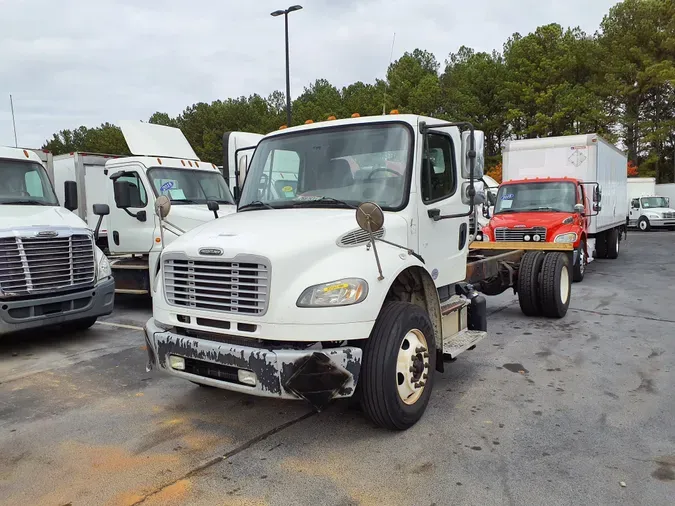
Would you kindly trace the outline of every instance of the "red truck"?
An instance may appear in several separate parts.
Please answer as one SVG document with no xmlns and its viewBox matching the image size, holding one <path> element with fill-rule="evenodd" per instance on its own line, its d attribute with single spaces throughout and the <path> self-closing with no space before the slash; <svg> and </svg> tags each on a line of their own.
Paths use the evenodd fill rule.
<svg viewBox="0 0 675 506">
<path fill-rule="evenodd" d="M 494 214 L 475 239 L 482 241 L 572 243 L 574 247 L 573 256 L 573 281 L 583 280 L 587 263 L 598 258 L 618 258 L 621 238 L 625 235 L 627 191 L 626 160 L 625 154 L 595 134 L 584 135 L 522 140 L 508 142 L 504 149 L 503 171 L 504 181 L 499 187 L 494 208 Z"/>
</svg>

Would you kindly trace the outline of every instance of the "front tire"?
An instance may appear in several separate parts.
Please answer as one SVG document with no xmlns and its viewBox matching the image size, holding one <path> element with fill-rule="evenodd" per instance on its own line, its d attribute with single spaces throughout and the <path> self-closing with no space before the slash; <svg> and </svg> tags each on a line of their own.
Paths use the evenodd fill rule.
<svg viewBox="0 0 675 506">
<path fill-rule="evenodd" d="M 539 276 L 544 258 L 544 252 L 538 251 L 529 251 L 524 254 L 521 260 L 518 273 L 517 290 L 520 308 L 524 315 L 532 317 L 542 315 L 540 296 L 539 298 Z"/>
<path fill-rule="evenodd" d="M 559 252 L 550 252 L 545 255 L 541 270 L 541 277 L 540 290 L 542 309 L 543 314 L 548 317 L 557 318 L 561 318 L 565 316 L 569 307 L 571 291 L 571 277 L 569 271 L 569 262 L 566 254 Z"/>
<path fill-rule="evenodd" d="M 651 227 L 649 220 L 645 217 L 643 216 L 639 218 L 638 225 L 638 229 L 643 232 L 647 232 L 650 231 Z"/>
<path fill-rule="evenodd" d="M 581 241 L 578 248 L 577 253 L 577 260 L 574 266 L 573 271 L 573 282 L 579 282 L 583 281 L 585 275 L 586 263 L 586 245 L 584 241 Z"/>
<path fill-rule="evenodd" d="M 404 430 L 415 424 L 422 416 L 427 406 L 432 391 L 436 361 L 436 347 L 433 326 L 427 313 L 419 306 L 404 302 L 387 302 L 383 307 L 364 348 L 362 369 L 360 381 L 361 391 L 361 405 L 366 415 L 377 425 L 394 430 Z"/>
</svg>

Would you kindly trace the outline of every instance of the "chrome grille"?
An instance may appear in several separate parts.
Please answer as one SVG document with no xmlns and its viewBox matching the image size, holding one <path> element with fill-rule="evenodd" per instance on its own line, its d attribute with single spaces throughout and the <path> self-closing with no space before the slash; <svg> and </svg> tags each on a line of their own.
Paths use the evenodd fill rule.
<svg viewBox="0 0 675 506">
<path fill-rule="evenodd" d="M 81 235 L 61 236 L 45 238 L 41 237 L 10 237 L 0 238 L 0 288 L 4 294 L 17 296 L 71 288 L 92 283 L 95 278 L 95 258 L 93 242 L 89 235 Z"/>
<path fill-rule="evenodd" d="M 535 234 L 541 235 L 541 241 L 545 241 L 547 229 L 544 227 L 535 227 L 533 228 L 499 228 L 495 229 L 495 237 L 496 241 L 513 241 L 515 242 L 524 241 L 524 236 L 529 234 L 531 238 Z"/>
<path fill-rule="evenodd" d="M 338 240 L 338 245 L 346 247 L 355 246 L 366 243 L 370 240 L 370 236 L 368 232 L 364 230 L 360 229 L 356 229 L 345 234 L 341 236 Z M 382 238 L 384 235 L 384 229 L 381 229 L 373 233 L 374 238 Z"/>
<path fill-rule="evenodd" d="M 267 307 L 270 279 L 268 266 L 261 263 L 250 262 L 212 261 L 181 259 L 165 259 L 164 264 L 164 282 L 167 301 L 172 305 L 233 313 L 259 315 L 266 311 Z"/>
</svg>

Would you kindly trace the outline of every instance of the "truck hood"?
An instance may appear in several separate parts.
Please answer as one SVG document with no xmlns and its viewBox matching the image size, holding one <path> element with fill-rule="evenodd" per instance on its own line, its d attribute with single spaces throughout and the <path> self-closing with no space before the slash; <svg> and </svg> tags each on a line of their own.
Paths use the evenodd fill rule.
<svg viewBox="0 0 675 506">
<path fill-rule="evenodd" d="M 529 228 L 538 227 L 543 227 L 550 229 L 562 225 L 563 220 L 573 215 L 573 213 L 561 212 L 547 212 L 526 212 L 498 214 L 491 217 L 489 225 L 494 229 L 502 227 L 511 228 L 525 225 Z"/>
<path fill-rule="evenodd" d="M 351 231 L 360 231 L 355 219 L 355 211 L 348 209 L 276 209 L 239 212 L 221 219 L 211 221 L 181 236 L 164 249 L 164 253 L 182 252 L 192 257 L 199 257 L 199 249 L 205 247 L 222 249 L 223 253 L 220 258 L 233 258 L 239 254 L 260 255 L 272 260 L 284 258 L 291 259 L 296 263 L 296 267 L 306 261 L 312 261 L 315 255 L 330 255 L 337 251 L 336 241 L 344 234 Z M 405 219 L 398 215 L 386 213 L 384 237 L 388 240 L 403 245 L 407 245 L 407 224 Z"/>
<path fill-rule="evenodd" d="M 663 208 L 659 207 L 661 208 L 652 208 L 644 209 L 642 210 L 646 213 L 650 213 L 649 212 L 660 214 L 665 213 L 675 213 L 675 210 L 670 208 Z"/>
<path fill-rule="evenodd" d="M 205 204 L 199 205 L 180 204 L 178 205 L 172 205 L 170 212 L 165 220 L 169 225 L 173 225 L 185 231 L 193 229 L 198 226 L 211 221 L 215 219 L 213 212 L 208 210 Z M 219 218 L 236 212 L 236 205 L 221 205 L 218 212 Z"/>
<path fill-rule="evenodd" d="M 56 206 L 3 205 L 0 205 L 0 230 L 15 229 L 28 227 L 41 228 L 48 228 L 67 227 L 77 229 L 87 229 L 86 224 L 77 216 L 64 208 Z"/>
</svg>

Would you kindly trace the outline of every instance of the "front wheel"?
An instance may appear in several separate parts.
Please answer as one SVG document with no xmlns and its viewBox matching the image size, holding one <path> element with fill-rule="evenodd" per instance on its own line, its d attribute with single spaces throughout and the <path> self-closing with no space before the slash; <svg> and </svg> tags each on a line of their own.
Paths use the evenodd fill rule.
<svg viewBox="0 0 675 506">
<path fill-rule="evenodd" d="M 649 221 L 645 216 L 641 217 L 640 218 L 638 222 L 638 229 L 643 232 L 648 232 L 651 228 L 651 226 Z"/>
<path fill-rule="evenodd" d="M 360 381 L 362 409 L 371 420 L 379 426 L 394 430 L 404 430 L 415 424 L 422 416 L 427 406 L 432 391 L 436 361 L 436 347 L 433 327 L 428 315 L 420 306 L 404 302 L 387 302 L 383 307 L 364 348 L 362 368 Z"/>
<path fill-rule="evenodd" d="M 578 248 L 577 253 L 577 260 L 574 266 L 573 271 L 573 282 L 580 282 L 584 279 L 587 260 L 586 259 L 586 245 L 584 241 L 581 241 Z"/>
<path fill-rule="evenodd" d="M 561 318 L 565 316 L 569 307 L 571 291 L 571 278 L 570 278 L 568 257 L 564 253 L 558 252 L 550 252 L 545 255 L 541 270 L 540 294 L 543 314 L 548 317 Z"/>
</svg>

